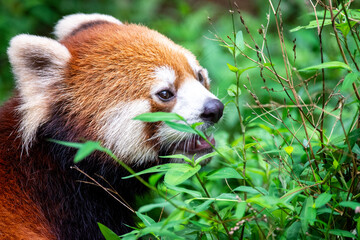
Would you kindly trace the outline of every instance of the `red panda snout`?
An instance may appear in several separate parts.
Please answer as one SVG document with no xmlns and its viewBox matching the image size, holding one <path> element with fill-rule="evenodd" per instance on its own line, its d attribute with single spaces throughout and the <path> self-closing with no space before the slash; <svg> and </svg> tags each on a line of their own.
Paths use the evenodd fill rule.
<svg viewBox="0 0 360 240">
<path fill-rule="evenodd" d="M 186 119 L 189 124 L 203 122 L 203 124 L 198 126 L 198 129 L 204 131 L 215 123 L 218 122 L 222 115 L 224 106 L 219 99 L 208 90 L 210 81 L 206 70 L 201 67 L 197 62 L 191 60 L 193 56 L 188 55 L 188 64 L 190 64 L 193 72 L 182 75 L 177 75 L 172 67 L 166 66 L 156 68 L 154 76 L 157 80 L 154 85 L 152 91 L 152 97 L 157 104 L 166 104 L 171 106 L 172 108 L 169 112 L 177 113 Z M 169 154 L 181 153 L 190 157 L 194 154 L 199 157 L 212 151 L 211 145 L 205 140 L 193 134 L 189 133 L 179 132 L 162 123 L 155 135 L 159 140 L 162 153 Z M 212 135 L 207 139 L 212 145 L 216 144 Z M 168 92 L 166 96 L 171 96 L 163 100 L 163 92 Z"/>
</svg>

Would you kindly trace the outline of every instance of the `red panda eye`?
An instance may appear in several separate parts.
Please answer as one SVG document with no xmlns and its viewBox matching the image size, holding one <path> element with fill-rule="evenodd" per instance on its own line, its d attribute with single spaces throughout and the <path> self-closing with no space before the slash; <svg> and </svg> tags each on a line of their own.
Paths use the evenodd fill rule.
<svg viewBox="0 0 360 240">
<path fill-rule="evenodd" d="M 201 71 L 199 71 L 198 74 L 198 81 L 201 83 L 205 82 L 204 81 L 204 77 Z"/>
<path fill-rule="evenodd" d="M 170 101 L 174 96 L 174 95 L 171 91 L 167 90 L 163 90 L 159 92 L 158 91 L 157 96 L 158 96 L 160 100 L 165 101 Z"/>
</svg>

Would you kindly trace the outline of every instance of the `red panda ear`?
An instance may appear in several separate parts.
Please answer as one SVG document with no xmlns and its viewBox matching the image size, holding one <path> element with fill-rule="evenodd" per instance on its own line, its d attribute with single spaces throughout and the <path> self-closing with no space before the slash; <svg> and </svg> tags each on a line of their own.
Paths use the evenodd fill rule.
<svg viewBox="0 0 360 240">
<path fill-rule="evenodd" d="M 80 14 L 74 14 L 66 16 L 58 22 L 56 26 L 55 25 L 54 33 L 58 40 L 60 41 L 82 28 L 87 28 L 92 26 L 93 25 L 100 23 L 108 22 L 118 24 L 122 24 L 120 21 L 113 17 L 108 15 L 100 14 L 84 14 L 78 13 Z"/>
<path fill-rule="evenodd" d="M 55 40 L 43 37 L 22 34 L 15 37 L 11 40 L 8 50 L 8 55 L 16 81 L 16 86 L 18 90 L 21 101 L 19 109 L 21 115 L 20 130 L 25 148 L 29 146 L 34 139 L 38 127 L 46 121 L 49 116 L 50 110 L 50 104 L 58 89 L 59 85 L 64 76 L 66 66 L 71 56 L 67 48 Z"/>
</svg>

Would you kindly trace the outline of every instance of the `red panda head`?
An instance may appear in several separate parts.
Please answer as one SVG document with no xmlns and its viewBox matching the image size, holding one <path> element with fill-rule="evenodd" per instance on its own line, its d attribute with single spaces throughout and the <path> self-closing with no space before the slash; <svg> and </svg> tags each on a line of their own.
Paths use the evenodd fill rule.
<svg viewBox="0 0 360 240">
<path fill-rule="evenodd" d="M 148 112 L 174 112 L 184 117 L 189 123 L 204 122 L 199 128 L 203 130 L 211 126 L 221 118 L 224 105 L 209 91 L 210 81 L 206 69 L 202 68 L 192 53 L 157 32 L 140 25 L 124 24 L 110 16 L 95 14 L 76 14 L 65 17 L 55 26 L 55 34 L 58 41 L 42 37 L 27 35 L 20 35 L 12 39 L 8 52 L 16 79 L 21 102 L 19 110 L 21 116 L 20 132 L 26 149 L 37 141 L 36 136 L 38 129 L 46 124 L 56 116 L 62 116 L 64 129 L 72 129 L 72 136 L 75 132 L 80 139 L 99 140 L 119 157 L 128 163 L 137 164 L 158 159 L 160 153 L 165 154 L 182 153 L 200 156 L 212 150 L 204 140 L 189 133 L 179 132 L 162 123 L 146 123 L 132 119 L 137 115 Z M 214 143 L 213 137 L 208 137 L 209 142 Z"/>
</svg>

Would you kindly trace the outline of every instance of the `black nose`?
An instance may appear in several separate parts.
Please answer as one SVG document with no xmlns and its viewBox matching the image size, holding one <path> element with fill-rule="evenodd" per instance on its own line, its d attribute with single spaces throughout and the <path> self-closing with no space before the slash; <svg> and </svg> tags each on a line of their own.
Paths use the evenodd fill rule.
<svg viewBox="0 0 360 240">
<path fill-rule="evenodd" d="M 217 99 L 211 99 L 207 101 L 204 106 L 203 113 L 199 116 L 205 121 L 215 123 L 219 121 L 223 114 L 224 104 L 223 106 L 222 102 Z"/>
</svg>

